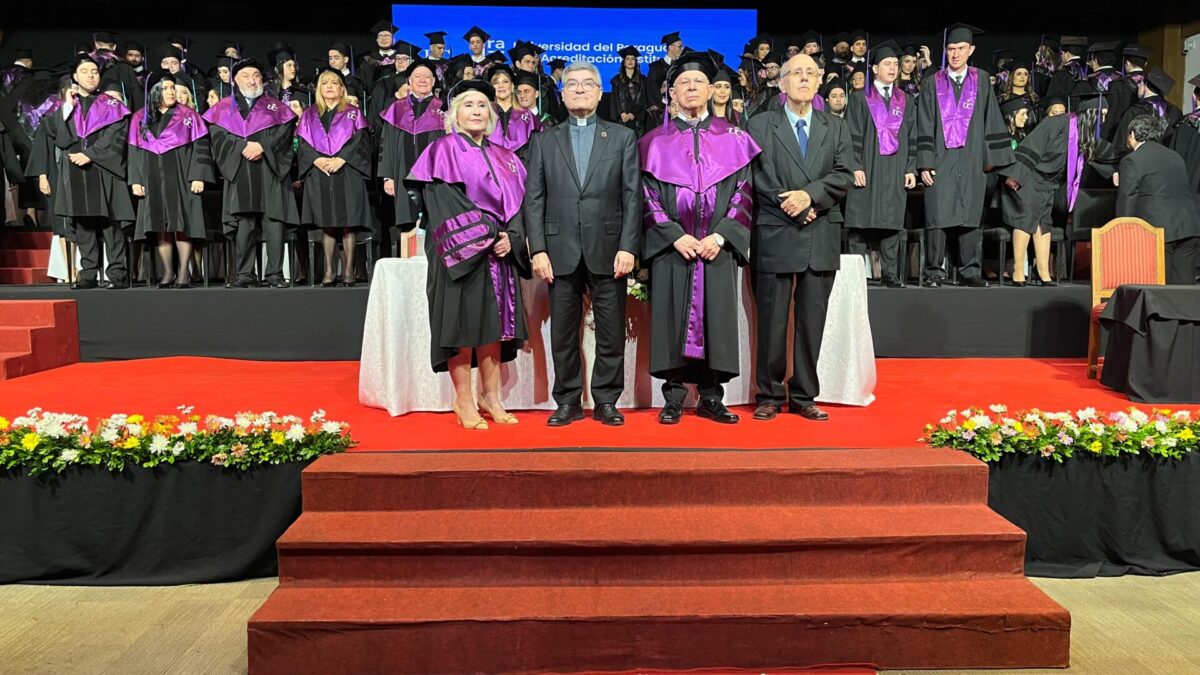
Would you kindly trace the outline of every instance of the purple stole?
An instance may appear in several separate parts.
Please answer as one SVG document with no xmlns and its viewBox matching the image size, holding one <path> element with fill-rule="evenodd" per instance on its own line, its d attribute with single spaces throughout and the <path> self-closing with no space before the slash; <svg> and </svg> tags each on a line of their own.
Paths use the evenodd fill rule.
<svg viewBox="0 0 1200 675">
<path fill-rule="evenodd" d="M 73 118 L 75 131 L 80 141 L 86 145 L 86 138 L 106 127 L 118 122 L 131 114 L 128 108 L 119 100 L 106 94 L 101 93 L 96 95 L 85 116 L 82 111 L 82 107 L 77 100 L 71 114 Z"/>
<path fill-rule="evenodd" d="M 497 120 L 496 128 L 488 138 L 490 143 L 515 151 L 526 145 L 534 133 L 542 130 L 541 124 L 537 120 L 533 113 L 527 110 L 511 112 L 507 130 L 503 128 L 504 125 Z M 494 106 L 499 115 L 498 106 Z"/>
<path fill-rule="evenodd" d="M 942 124 L 943 135 L 946 150 L 965 147 L 969 128 L 978 95 L 978 70 L 970 66 L 963 81 L 961 98 L 956 101 L 952 83 L 946 70 L 942 69 L 935 75 L 936 93 Z"/>
<path fill-rule="evenodd" d="M 264 95 L 254 101 L 247 119 L 241 116 L 234 96 L 223 98 L 203 115 L 203 119 L 209 123 L 214 124 L 239 137 L 246 138 L 260 131 L 295 120 L 295 114 L 288 105 L 270 96 Z"/>
<path fill-rule="evenodd" d="M 899 148 L 899 130 L 903 123 L 907 102 L 907 95 L 900 91 L 891 97 L 890 104 L 886 103 L 872 83 L 866 97 L 866 101 L 876 132 L 880 155 L 885 156 L 895 155 Z"/>
<path fill-rule="evenodd" d="M 430 103 L 425 112 L 419 117 L 413 115 L 413 103 L 410 96 L 395 101 L 383 110 L 378 116 L 384 121 L 396 128 L 413 135 L 435 131 L 444 130 L 444 113 L 441 108 L 442 104 L 441 100 L 435 97 Z"/>
<path fill-rule="evenodd" d="M 1160 96 L 1155 96 L 1142 100 L 1153 109 L 1157 117 L 1165 119 L 1167 102 Z"/>
<path fill-rule="evenodd" d="M 1087 71 L 1086 66 L 1076 59 L 1069 62 L 1063 66 L 1065 68 L 1077 79 L 1081 80 L 1087 78 Z"/>
<path fill-rule="evenodd" d="M 129 146 L 134 147 L 160 155 L 174 149 L 194 142 L 208 133 L 207 126 L 199 114 L 187 106 L 175 105 L 173 114 L 160 134 L 156 136 L 148 128 L 144 138 L 142 134 L 144 115 L 134 115 L 131 121 L 128 142 Z"/>
<path fill-rule="evenodd" d="M 1105 92 L 1109 91 L 1112 82 L 1120 79 L 1120 75 L 1109 71 L 1099 71 L 1092 74 L 1091 78 L 1100 90 L 1101 91 Z"/>
<path fill-rule="evenodd" d="M 19 112 L 20 116 L 28 125 L 30 129 L 35 130 L 40 126 L 41 121 L 45 116 L 50 115 L 57 111 L 62 106 L 62 102 L 57 94 L 49 97 L 35 108 L 22 100 L 19 104 Z"/>
<path fill-rule="evenodd" d="M 296 136 L 304 140 L 322 155 L 335 156 L 356 132 L 367 127 L 361 111 L 352 106 L 335 113 L 330 123 L 329 130 L 325 130 L 315 105 L 304 110 L 296 129 Z"/>
<path fill-rule="evenodd" d="M 1077 122 L 1077 116 L 1071 112 L 1068 116 L 1067 162 L 1066 171 L 1068 212 L 1072 212 L 1078 194 L 1084 163 L 1084 158 L 1080 156 L 1078 147 L 1079 139 L 1079 132 Z"/>
<path fill-rule="evenodd" d="M 406 180 L 429 183 L 435 180 L 462 186 L 468 198 L 477 208 L 438 224 L 432 234 L 439 257 L 454 279 L 470 266 L 461 264 L 486 254 L 499 315 L 502 340 L 515 340 L 517 283 L 515 270 L 490 252 L 505 224 L 520 212 L 525 192 L 526 169 L 515 154 L 504 147 L 488 144 L 486 148 L 478 146 L 456 133 L 435 139 L 415 162 Z M 491 161 L 491 168 L 484 156 L 485 151 Z"/>
<path fill-rule="evenodd" d="M 811 105 L 814 110 L 826 111 L 826 103 L 824 98 L 819 94 L 815 94 L 811 102 Z M 785 106 L 787 102 L 786 93 L 781 91 L 778 97 L 779 102 L 781 106 Z"/>
<path fill-rule="evenodd" d="M 676 217 L 684 232 L 700 240 L 706 236 L 715 211 L 719 183 L 748 165 L 762 151 L 748 133 L 719 118 L 713 118 L 707 129 L 700 129 L 700 156 L 694 156 L 692 130 L 678 130 L 674 125 L 661 127 L 658 133 L 648 134 L 639 141 L 642 170 L 658 180 L 676 187 Z M 697 259 L 689 263 L 690 289 L 683 353 L 686 358 L 705 359 L 705 263 Z M 753 190 L 748 181 L 741 181 L 736 187 L 724 217 L 732 219 L 749 229 L 751 224 Z M 646 208 L 643 226 L 648 229 L 672 221 L 661 202 L 661 196 L 648 187 L 644 187 Z"/>
</svg>

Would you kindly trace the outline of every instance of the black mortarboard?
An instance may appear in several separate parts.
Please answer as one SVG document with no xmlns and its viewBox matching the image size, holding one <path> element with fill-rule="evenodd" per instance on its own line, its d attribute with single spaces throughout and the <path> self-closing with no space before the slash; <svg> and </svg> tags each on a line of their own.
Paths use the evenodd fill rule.
<svg viewBox="0 0 1200 675">
<path fill-rule="evenodd" d="M 151 72 L 146 76 L 145 87 L 147 91 L 156 84 L 165 80 L 173 82 L 176 82 L 176 76 L 166 69 L 158 69 Z"/>
<path fill-rule="evenodd" d="M 661 44 L 665 45 L 669 45 L 677 41 L 681 41 L 682 40 L 680 32 L 676 31 L 663 36 L 661 39 Z"/>
<path fill-rule="evenodd" d="M 714 50 L 709 49 L 711 50 L 707 50 L 710 57 L 719 69 L 724 66 L 724 55 Z"/>
<path fill-rule="evenodd" d="M 1024 69 L 1029 72 L 1032 73 L 1031 65 L 1029 61 L 1021 58 L 1015 58 L 1006 65 L 1005 70 L 1010 73 L 1015 73 L 1017 70 Z"/>
<path fill-rule="evenodd" d="M 379 20 L 370 30 L 370 35 L 377 35 L 381 32 L 386 32 L 394 34 L 400 29 L 389 21 L 385 20 Z"/>
<path fill-rule="evenodd" d="M 1025 108 L 1033 111 L 1033 103 L 1026 97 L 1020 96 L 1005 101 L 999 104 L 1000 111 L 1006 117 L 1015 114 L 1020 108 Z"/>
<path fill-rule="evenodd" d="M 445 38 L 447 33 L 443 31 L 435 31 L 433 32 L 425 33 L 424 36 L 428 38 L 430 45 L 445 44 Z"/>
<path fill-rule="evenodd" d="M 1060 48 L 1064 49 L 1069 48 L 1073 48 L 1071 53 L 1076 53 L 1081 51 L 1081 48 L 1085 48 L 1088 44 L 1088 38 L 1085 36 L 1070 36 L 1064 35 L 1059 39 Z"/>
<path fill-rule="evenodd" d="M 831 91 L 835 89 L 840 89 L 846 92 L 850 89 L 847 82 L 840 77 L 834 77 L 822 86 L 819 92 L 823 98 L 828 98 Z"/>
<path fill-rule="evenodd" d="M 19 48 L 15 50 L 15 58 L 19 60 L 20 59 L 33 59 L 33 54 L 31 49 L 25 48 Z"/>
<path fill-rule="evenodd" d="M 673 86 L 680 74 L 691 71 L 698 71 L 704 73 L 711 83 L 716 73 L 716 65 L 707 52 L 694 51 L 683 55 L 672 64 L 668 72 L 666 81 L 669 87 Z"/>
<path fill-rule="evenodd" d="M 901 49 L 897 43 L 893 40 L 889 39 L 874 46 L 871 51 L 870 56 L 870 61 L 872 65 L 876 65 L 886 58 L 899 58 L 901 54 Z"/>
<path fill-rule="evenodd" d="M 474 62 L 469 53 L 457 56 L 447 62 L 446 77 L 448 81 L 453 82 L 457 81 L 464 69 L 468 67 L 474 68 Z M 413 67 L 425 60 L 418 60 L 408 69 L 411 71 Z M 433 62 L 428 62 L 429 67 L 433 67 Z"/>
<path fill-rule="evenodd" d="M 407 56 L 411 59 L 415 59 L 419 56 L 420 48 L 404 40 L 397 40 L 394 44 L 392 48 L 398 55 L 402 54 Z"/>
<path fill-rule="evenodd" d="M 523 70 L 515 73 L 514 88 L 523 85 L 527 85 L 533 87 L 535 90 L 539 88 L 539 80 L 537 74 L 535 74 Z"/>
<path fill-rule="evenodd" d="M 847 40 L 851 45 L 860 40 L 869 41 L 869 33 L 861 28 L 860 29 L 856 29 L 850 33 Z"/>
<path fill-rule="evenodd" d="M 1139 58 L 1147 61 L 1152 57 L 1152 52 L 1147 48 L 1135 43 L 1133 44 L 1126 45 L 1122 52 L 1124 57 Z"/>
<path fill-rule="evenodd" d="M 459 82 L 450 88 L 446 97 L 448 101 L 453 99 L 458 96 L 472 90 L 482 92 L 490 102 L 495 102 L 495 90 L 490 83 L 480 79 L 467 79 Z"/>
<path fill-rule="evenodd" d="M 343 88 L 346 88 L 345 74 L 328 66 L 317 69 L 316 75 L 313 80 L 312 86 L 315 91 L 322 75 L 326 72 L 333 74 L 337 77 Z"/>
<path fill-rule="evenodd" d="M 831 37 L 831 43 L 835 46 L 840 43 L 849 43 L 849 36 L 846 32 L 841 32 L 836 34 Z"/>
<path fill-rule="evenodd" d="M 423 67 L 428 69 L 434 75 L 435 81 L 437 78 L 437 67 L 435 62 L 428 59 L 420 58 L 416 58 L 403 73 L 406 78 L 411 77 L 414 71 L 418 68 Z M 464 59 L 469 60 L 469 56 L 459 57 L 449 62 L 448 66 L 452 69 L 455 62 L 459 62 Z M 461 66 L 458 72 L 461 73 Z"/>
<path fill-rule="evenodd" d="M 108 30 L 98 30 L 92 32 L 92 37 L 94 42 L 116 43 L 120 34 L 119 32 Z"/>
<path fill-rule="evenodd" d="M 477 26 L 472 26 L 463 36 L 463 40 L 469 41 L 474 36 L 479 36 L 483 42 L 487 42 L 491 36 L 485 31 Z"/>
<path fill-rule="evenodd" d="M 277 42 L 272 45 L 267 53 L 268 62 L 273 66 L 277 66 L 289 60 L 295 60 L 296 58 L 294 50 L 291 45 L 283 42 Z"/>
<path fill-rule="evenodd" d="M 982 29 L 968 24 L 960 23 L 954 23 L 946 29 L 945 40 L 945 45 L 964 43 L 974 45 L 976 35 L 984 33 Z"/>
<path fill-rule="evenodd" d="M 920 54 L 920 46 L 915 43 L 909 43 L 904 46 L 902 52 L 902 56 L 907 56 L 918 57 Z"/>
<path fill-rule="evenodd" d="M 566 60 L 560 58 L 556 58 L 549 61 L 549 66 L 551 71 L 560 69 L 564 69 L 567 65 Z"/>
<path fill-rule="evenodd" d="M 118 51 L 124 53 L 131 50 L 139 52 L 145 55 L 146 51 L 145 45 L 139 42 L 130 40 L 131 41 L 124 41 L 119 47 Z M 19 50 L 18 52 L 18 58 L 21 58 Z"/>
<path fill-rule="evenodd" d="M 69 73 L 73 75 L 75 73 L 79 66 L 85 63 L 90 63 L 97 66 L 98 69 L 100 66 L 99 62 L 87 54 L 78 54 L 69 62 L 70 68 Z"/>
<path fill-rule="evenodd" d="M 232 39 L 227 38 L 221 41 L 221 50 L 223 51 L 230 48 L 234 49 L 240 53 L 241 51 L 241 47 L 240 42 Z"/>
<path fill-rule="evenodd" d="M 1192 85 L 1195 88 L 1200 89 L 1200 74 L 1188 80 L 1188 84 Z"/>
<path fill-rule="evenodd" d="M 329 45 L 328 51 L 336 51 L 348 57 L 353 55 L 352 47 L 347 43 L 343 41 L 335 41 Z M 327 56 L 326 58 L 319 60 L 327 60 Z"/>
<path fill-rule="evenodd" d="M 1162 96 L 1169 95 L 1174 86 L 1175 82 L 1166 72 L 1158 68 L 1155 68 L 1146 75 L 1145 80 L 1146 84 L 1153 90 Z"/>
<path fill-rule="evenodd" d="M 782 65 L 782 60 L 781 55 L 776 52 L 772 51 L 767 54 L 760 62 L 765 66 L 769 64 Z"/>
<path fill-rule="evenodd" d="M 1005 48 L 993 50 L 992 63 L 997 69 L 999 69 L 1001 61 L 1011 60 L 1015 54 L 1013 50 Z"/>
<path fill-rule="evenodd" d="M 755 49 L 762 44 L 767 44 L 772 50 L 774 47 L 774 42 L 772 36 L 766 33 L 763 33 L 756 36 L 749 41 L 750 46 Z"/>
<path fill-rule="evenodd" d="M 1047 35 L 1042 35 L 1040 41 L 1040 46 L 1045 46 L 1057 51 L 1059 50 L 1060 46 L 1059 41 L 1057 36 Z"/>
<path fill-rule="evenodd" d="M 721 65 L 714 75 L 713 82 L 728 82 L 732 83 L 737 82 L 738 79 L 735 71 L 733 71 L 729 66 Z"/>
<path fill-rule="evenodd" d="M 810 30 L 801 35 L 799 39 L 799 46 L 804 47 L 811 43 L 821 45 L 821 37 L 815 32 Z"/>
<path fill-rule="evenodd" d="M 1101 42 L 1095 43 L 1088 47 L 1087 52 L 1088 55 L 1103 53 L 1115 53 L 1119 43 L 1115 41 L 1110 42 Z"/>
<path fill-rule="evenodd" d="M 641 55 L 640 51 L 634 46 L 630 45 L 618 51 L 618 55 L 624 58 L 632 56 L 637 57 Z"/>
<path fill-rule="evenodd" d="M 505 63 L 497 63 L 488 68 L 487 79 L 490 82 L 494 76 L 500 73 L 506 74 L 510 81 L 515 83 L 515 75 L 512 67 Z"/>
<path fill-rule="evenodd" d="M 244 58 L 234 62 L 231 68 L 230 77 L 231 81 L 235 78 L 240 71 L 246 68 L 252 68 L 256 69 L 262 74 L 269 72 L 258 59 L 250 58 Z"/>
<path fill-rule="evenodd" d="M 186 48 L 189 46 L 189 41 L 186 35 L 178 33 L 173 33 L 166 36 L 166 42 L 174 44 L 179 44 Z"/>
<path fill-rule="evenodd" d="M 1042 98 L 1039 103 L 1043 111 L 1048 111 L 1050 107 L 1056 104 L 1061 104 L 1065 106 L 1066 102 L 1062 95 L 1054 94 Z"/>
<path fill-rule="evenodd" d="M 184 57 L 182 50 L 170 43 L 158 46 L 150 55 L 150 64 L 157 67 L 164 58 L 173 58 L 182 61 Z"/>
<path fill-rule="evenodd" d="M 508 50 L 509 57 L 513 63 L 515 63 L 526 56 L 536 55 L 536 51 L 531 43 L 518 40 L 513 47 Z"/>
</svg>

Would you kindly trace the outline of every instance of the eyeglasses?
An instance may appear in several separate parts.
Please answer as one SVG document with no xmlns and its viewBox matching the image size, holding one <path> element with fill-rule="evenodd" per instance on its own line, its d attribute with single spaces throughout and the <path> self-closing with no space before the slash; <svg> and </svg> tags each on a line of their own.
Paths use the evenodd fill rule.
<svg viewBox="0 0 1200 675">
<path fill-rule="evenodd" d="M 590 91 L 598 87 L 598 84 L 593 80 L 570 80 L 564 81 L 563 85 L 564 89 L 576 89 L 581 88 L 585 91 Z"/>
</svg>

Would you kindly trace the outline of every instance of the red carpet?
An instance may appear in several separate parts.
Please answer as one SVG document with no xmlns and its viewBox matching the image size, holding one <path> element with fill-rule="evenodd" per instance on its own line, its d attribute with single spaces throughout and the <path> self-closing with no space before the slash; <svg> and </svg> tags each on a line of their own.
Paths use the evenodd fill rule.
<svg viewBox="0 0 1200 675">
<path fill-rule="evenodd" d="M 1101 410 L 1125 409 L 1131 404 L 1124 396 L 1087 379 L 1084 360 L 982 359 L 879 359 L 877 401 L 867 408 L 827 406 L 832 420 L 821 424 L 786 415 L 767 423 L 752 421 L 749 408 L 737 409 L 744 417 L 739 425 L 723 426 L 688 415 L 677 428 L 657 425 L 655 411 L 628 411 L 625 428 L 607 428 L 589 419 L 560 430 L 545 427 L 548 411 L 520 413 L 521 424 L 506 429 L 495 425 L 488 431 L 463 431 L 450 414 L 417 413 L 392 419 L 384 410 L 362 407 L 357 400 L 358 362 L 258 362 L 182 357 L 131 361 L 77 364 L 0 383 L 0 415 L 11 417 L 35 406 L 55 411 L 101 416 L 117 412 L 151 414 L 174 412 L 178 404 L 194 405 L 199 412 L 225 414 L 249 410 L 305 415 L 320 407 L 333 419 L 349 422 L 360 450 L 603 447 L 776 448 L 780 447 L 879 448 L 912 447 L 925 424 L 940 419 L 951 408 L 1002 403 L 1012 408 L 1033 407 L 1057 411 L 1093 406 Z"/>
</svg>

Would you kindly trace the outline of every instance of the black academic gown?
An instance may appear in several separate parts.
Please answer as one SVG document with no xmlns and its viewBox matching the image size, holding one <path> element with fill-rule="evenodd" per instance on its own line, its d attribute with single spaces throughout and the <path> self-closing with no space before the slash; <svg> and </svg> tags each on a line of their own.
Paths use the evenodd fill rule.
<svg viewBox="0 0 1200 675">
<path fill-rule="evenodd" d="M 141 83 L 133 66 L 120 59 L 115 59 L 110 61 L 105 65 L 101 73 L 101 80 L 102 90 L 109 83 L 118 83 L 123 101 L 131 111 L 139 111 L 145 104 L 145 94 Z"/>
<path fill-rule="evenodd" d="M 1021 142 L 1015 151 L 1016 163 L 999 170 L 1000 175 L 1014 179 L 1021 186 L 1016 191 L 1004 186 L 1000 192 L 1002 213 L 1005 224 L 1015 229 L 1031 234 L 1036 232 L 1039 225 L 1047 232 L 1051 226 L 1053 211 L 1060 192 L 1064 190 L 1067 176 L 1068 145 L 1071 115 L 1066 114 L 1049 118 L 1040 123 Z M 1101 139 L 1097 143 L 1090 166 L 1102 176 L 1111 179 L 1120 157 L 1112 145 Z"/>
<path fill-rule="evenodd" d="M 134 239 L 146 239 L 148 233 L 180 233 L 194 240 L 205 240 L 206 232 L 201 195 L 192 193 L 191 182 L 196 181 L 213 184 L 216 180 L 208 135 L 192 142 L 159 154 L 129 145 L 129 185 L 145 185 L 146 196 L 139 199 Z M 147 132 L 158 136 L 177 111 L 171 107 Z"/>
<path fill-rule="evenodd" d="M 291 185 L 290 174 L 294 158 L 293 137 L 296 121 L 289 121 L 256 132 L 245 138 L 232 133 L 213 123 L 209 124 L 212 153 L 224 182 L 222 220 L 227 235 L 236 232 L 238 218 L 261 215 L 265 218 L 294 225 L 299 223 L 299 214 Z M 258 142 L 264 150 L 262 160 L 248 161 L 241 154 L 249 141 Z M 247 114 L 246 99 L 236 92 L 234 98 L 239 111 Z M 255 100 L 254 105 L 265 105 L 263 97 Z"/>
<path fill-rule="evenodd" d="M 1121 148 L 1126 148 L 1125 141 L 1128 136 L 1128 128 L 1133 119 L 1141 115 L 1159 116 L 1154 106 L 1150 103 L 1150 99 L 1141 99 L 1133 102 L 1121 117 L 1113 139 L 1114 144 Z M 1170 136 L 1183 116 L 1182 111 L 1176 106 L 1168 101 L 1164 101 L 1165 105 L 1162 118 L 1166 120 L 1167 127 L 1164 137 L 1159 141 L 1166 145 L 1170 145 L 1171 140 Z"/>
<path fill-rule="evenodd" d="M 392 72 L 385 75 L 380 75 L 375 81 L 370 98 L 370 109 L 378 112 L 382 111 L 390 105 L 393 101 L 397 100 L 395 94 L 408 81 L 403 73 Z"/>
<path fill-rule="evenodd" d="M 27 179 L 26 184 L 38 189 L 38 179 L 39 173 L 45 173 L 52 188 L 51 195 L 44 197 L 45 208 L 49 215 L 53 232 L 69 240 L 74 241 L 74 231 L 69 218 L 57 215 L 56 199 L 59 195 L 52 189 L 58 184 L 59 165 L 57 158 L 59 151 L 54 145 L 50 135 L 52 125 L 47 124 L 50 116 L 46 116 L 35 131 L 30 152 L 30 159 L 26 165 L 25 174 Z M 34 148 L 45 148 L 46 155 L 50 158 L 49 162 L 35 166 L 32 158 Z M 34 173 L 33 169 L 45 169 L 38 173 Z"/>
<path fill-rule="evenodd" d="M 674 242 L 685 234 L 676 203 L 677 187 L 643 171 L 647 217 L 652 213 L 665 213 L 666 221 L 648 226 L 644 235 L 642 256 L 643 264 L 650 267 L 651 344 L 650 373 L 656 377 L 684 383 L 722 384 L 736 377 L 740 370 L 739 358 L 738 313 L 741 307 L 737 268 L 748 263 L 750 252 L 750 229 L 728 216 L 731 200 L 741 187 L 750 184 L 752 167 L 748 164 L 716 184 L 713 214 L 695 238 L 702 239 L 710 234 L 719 233 L 726 239 L 725 246 L 713 261 L 686 260 L 674 249 Z M 702 264 L 704 268 L 704 359 L 687 358 L 684 352 L 694 272 Z M 669 122 L 678 132 L 693 134 L 706 133 L 714 118 L 709 116 L 700 123 L 695 133 L 679 118 Z M 696 137 L 694 156 L 700 157 L 700 140 Z"/>
<path fill-rule="evenodd" d="M 372 147 L 369 129 L 363 128 L 356 131 L 335 155 L 330 155 L 319 152 L 303 138 L 298 138 L 298 160 L 300 176 L 304 183 L 301 223 L 312 228 L 348 228 L 368 231 L 372 222 L 366 184 L 371 177 Z M 337 157 L 347 162 L 342 169 L 330 176 L 313 166 L 313 161 L 323 157 Z M 336 111 L 330 110 L 320 117 L 326 131 Z"/>
<path fill-rule="evenodd" d="M 1170 147 L 1182 157 L 1186 168 L 1188 183 L 1199 208 L 1200 206 L 1200 113 L 1195 113 L 1182 117 L 1170 134 Z"/>
<path fill-rule="evenodd" d="M 103 105 L 111 99 L 103 94 L 76 98 L 77 106 L 65 120 L 59 110 L 43 119 L 39 131 L 44 128 L 45 134 L 38 133 L 40 143 L 35 144 L 25 175 L 35 178 L 42 174 L 49 176 L 57 169 L 57 175 L 52 183 L 53 208 L 56 215 L 71 218 L 100 217 L 115 223 L 130 223 L 136 219 L 126 178 L 127 169 L 126 156 L 129 122 L 127 117 L 92 133 L 83 140 L 76 133 L 74 117 L 94 105 Z M 69 153 L 85 153 L 93 161 L 81 168 L 70 162 Z"/>
<path fill-rule="evenodd" d="M 621 124 L 641 135 L 648 126 L 647 112 L 649 103 L 647 92 L 649 87 L 647 79 L 639 74 L 635 79 L 627 78 L 623 69 L 610 81 L 611 92 L 610 97 L 610 120 L 616 123 Z M 621 122 L 621 113 L 630 113 L 635 117 L 628 122 Z"/>
<path fill-rule="evenodd" d="M 851 187 L 846 199 L 844 215 L 846 227 L 860 229 L 903 230 L 904 226 L 907 198 L 904 182 L 905 174 L 916 173 L 916 133 L 917 99 L 894 87 L 893 95 L 908 96 L 903 120 L 898 133 L 899 147 L 894 154 L 886 156 L 880 154 L 877 131 L 863 92 L 854 92 L 849 99 L 845 118 L 850 131 L 854 155 L 852 170 L 866 173 L 866 187 Z M 876 93 L 873 83 L 868 91 Z"/>
<path fill-rule="evenodd" d="M 416 134 L 411 134 L 385 122 L 381 125 L 380 140 L 380 151 L 376 175 L 381 179 L 391 179 L 395 181 L 394 212 L 394 225 L 409 229 L 417 220 L 422 210 L 419 201 L 419 193 L 415 191 L 411 195 L 403 182 L 418 157 L 435 139 L 446 134 L 442 128 Z M 433 100 L 432 96 L 415 104 L 412 111 L 418 117 L 428 113 L 428 107 Z"/>
</svg>

